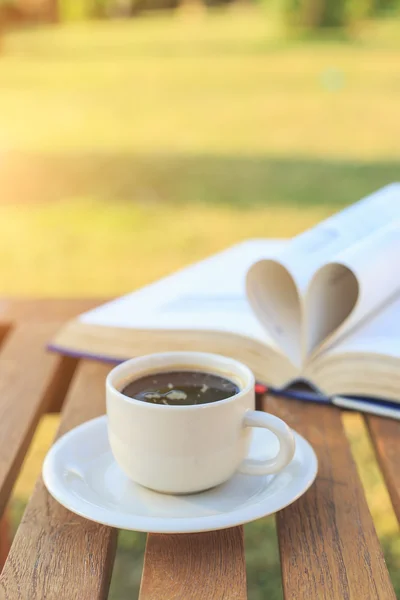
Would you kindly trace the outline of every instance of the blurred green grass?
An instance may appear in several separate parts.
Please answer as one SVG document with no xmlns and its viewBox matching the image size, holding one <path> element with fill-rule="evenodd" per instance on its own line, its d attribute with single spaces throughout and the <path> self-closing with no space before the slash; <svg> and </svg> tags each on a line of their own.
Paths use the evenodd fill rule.
<svg viewBox="0 0 400 600">
<path fill-rule="evenodd" d="M 4 294 L 43 295 L 110 294 L 124 292 L 246 237 L 265 235 L 292 235 L 331 212 L 398 177 L 400 122 L 397 116 L 400 99 L 400 28 L 391 22 L 367 23 L 354 41 L 286 41 L 269 12 L 238 9 L 213 12 L 191 18 L 184 14 L 146 17 L 140 20 L 74 24 L 10 33 L 5 37 L 0 65 L 0 272 Z"/>
<path fill-rule="evenodd" d="M 151 17 L 129 22 L 87 23 L 13 34 L 5 40 L 5 53 L 0 63 L 1 86 L 0 106 L 2 146 L 38 150 L 115 152 L 207 154 L 294 156 L 347 159 L 391 159 L 398 154 L 399 121 L 395 118 L 400 96 L 399 47 L 396 37 L 377 39 L 372 24 L 354 42 L 286 43 L 277 35 L 270 16 L 252 11 L 235 11 L 190 19 L 186 17 Z"/>
<path fill-rule="evenodd" d="M 366 24 L 354 41 L 301 42 L 285 41 L 271 13 L 237 9 L 205 13 L 194 19 L 180 13 L 174 16 L 153 16 L 133 21 L 82 23 L 17 32 L 7 35 L 0 64 L 0 272 L 4 294 L 66 295 L 120 293 L 150 281 L 171 270 L 249 236 L 292 235 L 332 211 L 398 177 L 400 78 L 398 68 L 400 56 L 399 28 L 391 22 Z"/>
<path fill-rule="evenodd" d="M 153 16 L 130 22 L 80 23 L 7 34 L 0 62 L 0 267 L 2 294 L 69 296 L 120 294 L 153 280 L 177 268 L 248 237 L 293 235 L 334 211 L 385 184 L 399 178 L 400 24 L 391 21 L 367 23 L 352 41 L 286 41 L 275 21 L 267 12 L 239 9 L 197 15 Z M 395 520 L 362 424 L 350 417 L 347 427 L 393 578 L 400 594 L 400 550 Z M 245 528 L 250 599 L 281 598 L 278 552 L 273 519 L 266 519 Z M 110 595 L 115 600 L 131 597 L 139 582 L 144 536 L 123 532 Z M 31 491 L 58 420 L 45 417 L 14 493 L 12 509 L 15 524 Z"/>
</svg>

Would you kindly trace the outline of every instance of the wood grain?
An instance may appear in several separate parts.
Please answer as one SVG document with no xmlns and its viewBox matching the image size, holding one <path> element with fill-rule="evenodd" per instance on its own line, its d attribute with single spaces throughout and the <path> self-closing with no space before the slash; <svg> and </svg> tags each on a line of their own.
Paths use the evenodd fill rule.
<svg viewBox="0 0 400 600">
<path fill-rule="evenodd" d="M 375 450 L 378 462 L 384 477 L 394 510 L 398 520 L 400 523 L 400 422 L 398 421 L 370 415 L 365 417 L 366 422 Z"/>
<path fill-rule="evenodd" d="M 337 409 L 268 398 L 270 411 L 279 415 L 310 440 L 319 458 L 319 478 L 307 494 L 277 515 L 285 600 L 370 600 L 395 598 L 363 492 Z M 38 420 L 45 409 L 58 409 L 73 377 L 65 405 L 59 435 L 85 420 L 104 412 L 104 379 L 109 367 L 87 362 L 81 363 L 74 376 L 76 364 L 43 352 L 42 347 L 54 334 L 57 327 L 52 321 L 69 319 L 103 300 L 7 301 L 0 301 L 0 336 L 7 333 L 0 357 L 0 439 L 7 452 L 0 452 L 0 512 L 4 505 Z M 25 513 L 0 579 L 0 600 L 103 600 L 107 598 L 116 544 L 116 531 L 78 517 L 63 508 L 48 495 L 40 478 Z M 218 532 L 180 536 L 148 535 L 140 600 L 243 600 L 247 597 L 242 528 Z M 384 427 L 383 420 L 368 417 L 368 425 L 394 506 L 399 487 L 395 453 L 398 430 Z M 13 331 L 8 330 L 9 320 L 22 324 Z"/>
<path fill-rule="evenodd" d="M 47 391 L 46 406 L 46 413 L 60 413 L 62 409 L 69 386 L 79 363 L 79 359 L 67 356 L 63 356 L 58 359 L 59 366 L 55 371 L 50 385 Z"/>
<path fill-rule="evenodd" d="M 143 574 L 139 600 L 245 600 L 247 596 L 246 589 L 246 573 L 244 555 L 243 528 L 238 527 L 217 532 L 182 535 L 148 535 Z"/>
<path fill-rule="evenodd" d="M 11 540 L 10 521 L 8 511 L 5 511 L 3 515 L 0 519 L 0 573 L 7 558 L 11 544 Z"/>
<path fill-rule="evenodd" d="M 32 323 L 15 327 L 8 335 L 1 349 L 0 356 L 0 437 L 2 448 L 8 450 L 0 453 L 0 516 L 3 511 L 40 417 L 51 403 L 61 403 L 74 370 L 71 366 L 71 361 L 45 351 L 46 343 L 60 325 L 38 325 Z"/>
<path fill-rule="evenodd" d="M 0 579 L 0 600 L 102 600 L 107 598 L 116 546 L 117 531 L 76 516 L 61 506 L 49 495 L 40 478 L 25 512 Z M 104 382 L 109 366 L 86 362 L 79 366 L 65 404 L 58 436 L 89 418 L 93 418 L 105 412 Z"/>
<path fill-rule="evenodd" d="M 307 493 L 293 504 L 277 514 L 277 522 L 285 600 L 292 600 L 395 600 L 395 595 L 376 533 L 341 420 L 340 411 L 333 407 L 302 403 L 291 400 L 268 398 L 264 404 L 264 408 L 282 418 L 311 443 L 318 457 L 319 469 L 317 480 Z"/>
<path fill-rule="evenodd" d="M 7 336 L 11 331 L 12 330 L 12 326 L 11 323 L 4 323 L 0 322 L 0 346 L 2 345 L 5 340 Z"/>
</svg>

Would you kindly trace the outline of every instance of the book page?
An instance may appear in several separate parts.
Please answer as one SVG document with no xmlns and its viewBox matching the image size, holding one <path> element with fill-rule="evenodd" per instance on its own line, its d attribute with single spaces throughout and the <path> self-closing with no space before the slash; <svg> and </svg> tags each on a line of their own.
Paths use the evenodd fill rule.
<svg viewBox="0 0 400 600">
<path fill-rule="evenodd" d="M 342 339 L 327 351 L 317 356 L 315 360 L 306 368 L 307 376 L 313 379 L 327 395 L 337 394 L 369 396 L 377 399 L 382 398 L 399 402 L 400 392 L 400 295 L 391 302 L 383 307 L 379 313 L 369 320 L 362 323 L 346 337 Z"/>
<path fill-rule="evenodd" d="M 252 240 L 240 244 L 134 292 L 99 307 L 80 316 L 82 322 L 96 325 L 137 329 L 200 330 L 235 332 L 258 340 L 268 345 L 274 346 L 274 342 L 256 319 L 247 301 L 245 290 L 245 279 L 247 271 L 251 264 L 264 256 L 277 253 L 286 242 L 281 240 Z"/>
<path fill-rule="evenodd" d="M 379 354 L 394 358 L 400 358 L 400 296 L 398 296 L 386 305 L 376 314 L 369 320 L 364 322 L 355 329 L 347 336 L 339 341 L 327 352 L 327 356 L 332 357 L 338 354 L 351 353 Z"/>
<path fill-rule="evenodd" d="M 316 225 L 312 228 L 297 236 L 283 248 L 278 257 L 279 263 L 283 265 L 292 276 L 299 291 L 300 297 L 304 295 L 313 276 L 320 267 L 336 258 L 341 253 L 394 221 L 400 219 L 400 183 L 395 183 L 385 187 Z"/>
<path fill-rule="evenodd" d="M 336 340 L 345 335 L 400 291 L 400 219 L 358 242 L 338 255 L 335 261 L 327 264 L 316 273 L 309 286 L 305 308 L 307 353 L 311 354 L 314 350 L 319 350 L 332 344 Z"/>
<path fill-rule="evenodd" d="M 367 239 L 376 235 L 390 224 L 400 222 L 400 183 L 390 185 L 358 202 L 296 237 L 285 246 L 277 257 L 271 257 L 252 266 L 248 273 L 247 288 L 250 303 L 255 313 L 281 349 L 289 356 L 296 366 L 303 365 L 308 355 L 338 329 L 351 314 L 360 299 L 360 289 L 371 289 L 368 261 L 364 261 L 365 268 L 361 267 L 363 250 L 360 244 L 364 244 L 374 256 L 374 272 L 379 274 L 382 268 L 391 269 L 386 262 L 393 249 L 381 245 L 374 251 Z M 369 307 L 364 293 L 356 322 L 375 306 Z M 393 291 L 387 278 L 385 285 L 381 290 L 386 299 Z M 351 257 L 351 249 L 358 245 L 358 255 Z M 354 273 L 351 267 L 353 260 L 357 267 Z M 319 279 L 311 285 L 318 272 Z M 329 270 L 322 271 L 329 264 Z"/>
</svg>

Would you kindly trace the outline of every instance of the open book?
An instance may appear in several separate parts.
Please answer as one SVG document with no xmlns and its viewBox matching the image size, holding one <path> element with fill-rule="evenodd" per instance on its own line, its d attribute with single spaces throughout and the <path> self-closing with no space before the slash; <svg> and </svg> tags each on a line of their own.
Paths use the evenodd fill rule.
<svg viewBox="0 0 400 600">
<path fill-rule="evenodd" d="M 52 343 L 52 348 L 64 353 L 116 361 L 151 352 L 184 349 L 221 353 L 243 361 L 252 369 L 259 381 L 275 387 L 284 387 L 300 378 L 328 396 L 342 394 L 381 397 L 400 402 L 400 184 L 392 184 L 335 215 L 291 240 L 252 240 L 238 245 L 137 291 L 88 312 L 66 324 Z"/>
</svg>

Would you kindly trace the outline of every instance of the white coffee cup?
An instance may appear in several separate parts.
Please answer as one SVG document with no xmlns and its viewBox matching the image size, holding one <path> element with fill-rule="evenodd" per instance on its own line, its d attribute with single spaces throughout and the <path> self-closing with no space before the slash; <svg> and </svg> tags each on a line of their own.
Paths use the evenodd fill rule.
<svg viewBox="0 0 400 600">
<path fill-rule="evenodd" d="M 114 458 L 126 475 L 135 482 L 156 491 L 172 494 L 192 493 L 211 488 L 226 481 L 237 471 L 251 475 L 274 474 L 288 465 L 294 455 L 295 445 L 293 433 L 283 421 L 272 415 L 255 410 L 254 376 L 250 370 L 238 361 L 218 355 L 196 352 L 167 352 L 128 360 L 113 369 L 106 379 L 106 394 L 109 441 Z M 121 393 L 127 384 L 148 374 L 183 370 L 200 371 L 219 375 L 234 381 L 241 390 L 234 396 L 208 404 L 179 406 L 169 406 L 153 404 L 131 398 Z M 269 429 L 278 438 L 280 445 L 279 453 L 273 458 L 264 461 L 247 458 L 252 427 Z"/>
</svg>

